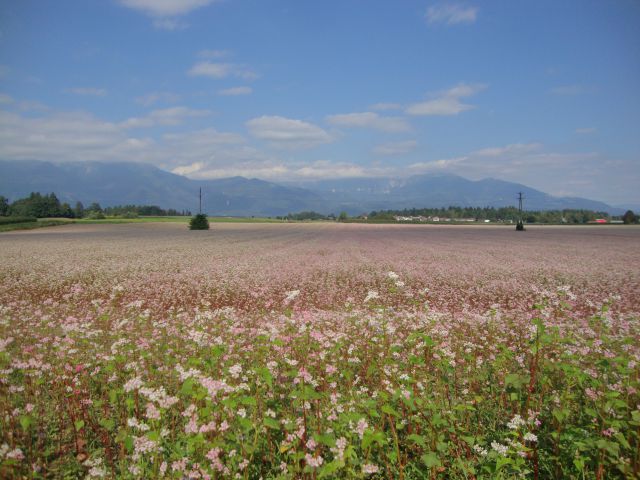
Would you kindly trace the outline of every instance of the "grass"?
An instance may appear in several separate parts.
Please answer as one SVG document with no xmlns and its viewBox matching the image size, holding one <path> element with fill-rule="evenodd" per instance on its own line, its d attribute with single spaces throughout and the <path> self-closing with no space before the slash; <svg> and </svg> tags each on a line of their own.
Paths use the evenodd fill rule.
<svg viewBox="0 0 640 480">
<path fill-rule="evenodd" d="M 28 230 L 41 228 L 46 227 L 64 225 L 76 222 L 74 220 L 66 219 L 38 219 L 38 222 L 24 222 L 12 224 L 0 225 L 0 232 L 5 232 L 17 230 Z"/>
</svg>

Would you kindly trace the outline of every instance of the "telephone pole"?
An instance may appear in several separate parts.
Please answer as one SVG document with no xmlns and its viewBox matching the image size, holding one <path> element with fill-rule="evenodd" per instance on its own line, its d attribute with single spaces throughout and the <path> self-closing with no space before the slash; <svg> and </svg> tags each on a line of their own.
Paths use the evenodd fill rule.
<svg viewBox="0 0 640 480">
<path fill-rule="evenodd" d="M 202 214 L 202 190 L 200 186 L 199 191 L 199 214 Z"/>
<path fill-rule="evenodd" d="M 517 231 L 525 231 L 524 226 L 522 218 L 522 214 L 523 196 L 522 192 L 518 192 L 519 208 L 519 216 L 516 228 Z"/>
</svg>

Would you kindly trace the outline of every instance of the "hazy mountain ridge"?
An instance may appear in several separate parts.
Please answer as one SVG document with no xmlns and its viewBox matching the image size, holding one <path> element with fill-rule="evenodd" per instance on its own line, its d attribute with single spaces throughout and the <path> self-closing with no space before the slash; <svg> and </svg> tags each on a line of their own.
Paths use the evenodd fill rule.
<svg viewBox="0 0 640 480">
<path fill-rule="evenodd" d="M 325 214 L 343 211 L 353 214 L 385 209 L 458 206 L 492 206 L 497 207 L 515 205 L 517 192 L 524 192 L 526 210 L 545 210 L 571 208 L 594 210 L 620 214 L 622 210 L 598 201 L 580 198 L 556 197 L 520 184 L 489 178 L 473 182 L 457 175 L 445 174 L 422 175 L 405 178 L 358 178 L 279 183 L 236 177 L 211 180 L 195 180 L 168 172 L 147 164 L 130 163 L 80 162 L 55 164 L 41 161 L 0 161 L 0 194 L 12 200 L 23 197 L 34 191 L 44 193 L 55 192 L 61 201 L 73 204 L 80 200 L 86 205 L 95 201 L 104 206 L 131 204 L 157 205 L 161 207 L 195 211 L 198 206 L 198 188 L 203 188 L 203 208 L 208 214 L 245 216 L 258 215 L 272 216 L 307 210 L 314 210 Z"/>
</svg>

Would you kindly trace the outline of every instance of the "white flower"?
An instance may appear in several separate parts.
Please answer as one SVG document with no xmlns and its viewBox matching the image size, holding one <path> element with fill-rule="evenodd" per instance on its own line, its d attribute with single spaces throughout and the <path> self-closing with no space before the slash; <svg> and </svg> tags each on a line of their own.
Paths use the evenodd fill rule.
<svg viewBox="0 0 640 480">
<path fill-rule="evenodd" d="M 364 304 L 365 303 L 371 300 L 379 298 L 379 295 L 377 291 L 371 290 L 369 291 L 368 291 L 367 295 L 364 300 Z"/>
<path fill-rule="evenodd" d="M 514 430 L 516 430 L 521 426 L 525 425 L 526 422 L 523 419 L 519 414 L 516 414 L 512 419 L 507 425 L 509 429 Z"/>
<path fill-rule="evenodd" d="M 536 435 L 530 432 L 529 432 L 524 435 L 524 440 L 526 441 L 533 442 L 537 442 L 537 440 L 538 440 Z"/>
<path fill-rule="evenodd" d="M 284 300 L 284 304 L 287 304 L 294 300 L 300 293 L 300 290 L 291 290 L 293 291 L 285 292 L 286 296 L 286 297 Z"/>
<path fill-rule="evenodd" d="M 502 456 L 506 455 L 508 451 L 508 446 L 500 444 L 500 443 L 494 441 L 491 444 L 492 449 Z"/>
<path fill-rule="evenodd" d="M 362 472 L 366 475 L 373 474 L 379 471 L 379 467 L 377 465 L 371 464 L 364 464 L 362 467 Z"/>
</svg>

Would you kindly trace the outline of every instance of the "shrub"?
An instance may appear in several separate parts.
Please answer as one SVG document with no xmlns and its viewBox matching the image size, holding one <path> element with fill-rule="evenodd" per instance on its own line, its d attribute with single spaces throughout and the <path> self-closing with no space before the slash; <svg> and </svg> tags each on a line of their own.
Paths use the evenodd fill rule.
<svg viewBox="0 0 640 480">
<path fill-rule="evenodd" d="M 191 218 L 189 226 L 189 230 L 209 230 L 209 223 L 206 214 L 198 214 Z"/>
<path fill-rule="evenodd" d="M 20 223 L 35 222 L 38 220 L 34 217 L 16 216 L 12 216 L 8 217 L 4 217 L 0 218 L 0 225 L 15 224 Z"/>
<path fill-rule="evenodd" d="M 104 219 L 106 218 L 104 214 L 100 211 L 91 210 L 85 217 L 85 218 L 90 219 Z"/>
</svg>

